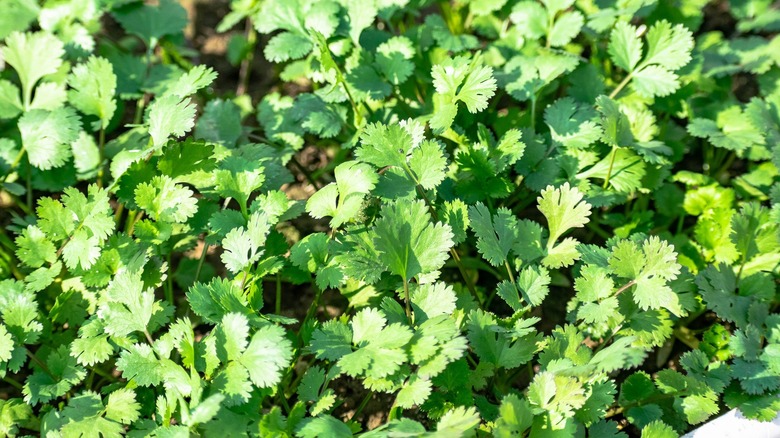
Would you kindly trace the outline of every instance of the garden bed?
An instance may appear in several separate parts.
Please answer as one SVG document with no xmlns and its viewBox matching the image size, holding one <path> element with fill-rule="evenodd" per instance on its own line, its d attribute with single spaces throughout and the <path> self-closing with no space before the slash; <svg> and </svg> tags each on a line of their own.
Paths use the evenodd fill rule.
<svg viewBox="0 0 780 438">
<path fill-rule="evenodd" d="M 772 433 L 780 406 L 780 320 L 777 284 L 780 277 L 780 38 L 780 9 L 768 2 L 681 1 L 603 2 L 564 0 L 236 0 L 0 1 L 0 202 L 0 436 L 396 436 L 665 437 Z"/>
</svg>

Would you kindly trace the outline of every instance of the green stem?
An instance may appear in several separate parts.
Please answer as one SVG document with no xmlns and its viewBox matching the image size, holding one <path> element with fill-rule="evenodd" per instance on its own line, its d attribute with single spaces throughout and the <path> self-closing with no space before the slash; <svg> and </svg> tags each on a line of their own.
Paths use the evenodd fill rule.
<svg viewBox="0 0 780 438">
<path fill-rule="evenodd" d="M 206 258 L 208 250 L 210 246 L 210 245 L 206 244 L 204 239 L 204 244 L 198 263 L 195 273 L 195 282 L 199 281 L 200 274 Z"/>
<path fill-rule="evenodd" d="M 251 20 L 247 19 L 246 22 L 245 32 L 247 43 L 249 49 L 240 66 L 238 85 L 236 91 L 236 95 L 239 96 L 244 95 L 248 89 L 252 64 L 254 57 L 254 51 L 257 35 Z"/>
<path fill-rule="evenodd" d="M 175 306 L 173 288 L 173 281 L 172 277 L 173 275 L 171 261 L 171 254 L 168 254 L 167 258 L 168 272 L 165 289 L 165 293 L 166 299 L 175 309 Z"/>
<path fill-rule="evenodd" d="M 475 287 L 467 273 L 458 253 L 454 248 L 450 248 L 450 253 L 454 260 L 463 279 L 468 289 L 479 304 L 481 301 Z M 403 166 L 405 172 L 414 182 L 418 193 L 427 205 L 432 218 L 436 221 L 438 221 L 438 214 L 430 201 L 416 176 L 405 162 Z"/>
<path fill-rule="evenodd" d="M 607 174 L 603 184 L 603 189 L 607 190 L 611 176 L 616 156 L 617 147 L 613 146 L 612 149 L 610 162 Z"/>
<path fill-rule="evenodd" d="M 373 391 L 369 391 L 363 399 L 360 404 L 357 408 L 355 412 L 351 417 L 353 419 L 357 417 L 361 414 L 363 409 L 367 406 L 368 403 L 371 399 L 374 394 Z"/>
<path fill-rule="evenodd" d="M 144 333 L 146 339 L 150 346 L 154 347 L 154 342 L 152 337 L 148 330 L 149 329 L 144 329 L 143 333 Z"/>
<path fill-rule="evenodd" d="M 410 325 L 413 325 L 413 321 L 411 309 L 411 304 L 409 288 L 408 280 L 404 276 L 403 284 L 405 303 L 405 309 L 406 315 Z"/>
<path fill-rule="evenodd" d="M 101 128 L 99 134 L 99 145 L 98 143 L 99 160 L 97 178 L 97 184 L 98 188 L 103 188 L 104 167 L 104 163 L 103 162 L 105 158 L 104 148 L 105 144 L 105 129 L 101 124 Z"/>
<path fill-rule="evenodd" d="M 4 381 L 17 389 L 17 390 L 22 391 L 24 387 L 23 386 L 22 384 L 11 378 L 6 376 L 7 377 L 3 377 L 3 381 Z"/>
<path fill-rule="evenodd" d="M 629 83 L 632 78 L 634 74 L 633 70 L 624 78 L 612 92 L 609 96 L 610 99 L 614 99 L 625 86 Z"/>
<path fill-rule="evenodd" d="M 45 373 L 55 381 L 59 381 L 61 379 L 56 378 L 43 361 L 42 361 L 33 353 L 29 349 L 25 347 L 25 351 L 28 357 Z"/>
<path fill-rule="evenodd" d="M 28 164 L 27 168 L 26 181 L 26 203 L 28 206 L 33 205 L 32 189 L 31 182 L 32 166 Z M 28 161 L 29 163 L 29 156 Z"/>
</svg>

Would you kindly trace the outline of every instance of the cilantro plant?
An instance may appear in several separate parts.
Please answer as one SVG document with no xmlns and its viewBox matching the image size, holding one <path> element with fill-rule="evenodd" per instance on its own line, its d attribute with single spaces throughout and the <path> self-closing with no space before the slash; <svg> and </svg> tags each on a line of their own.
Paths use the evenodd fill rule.
<svg viewBox="0 0 780 438">
<path fill-rule="evenodd" d="M 780 412 L 780 145 L 780 12 L 766 1 L 406 0 L 58 1 L 0 0 L 0 437 L 236 436 L 287 437 L 677 437 L 733 407 L 749 418 L 769 422 Z"/>
</svg>

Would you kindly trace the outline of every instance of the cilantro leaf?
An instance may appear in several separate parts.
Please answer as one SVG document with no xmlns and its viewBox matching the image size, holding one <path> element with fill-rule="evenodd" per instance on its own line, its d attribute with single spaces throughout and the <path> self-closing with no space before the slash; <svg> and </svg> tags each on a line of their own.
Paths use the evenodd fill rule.
<svg viewBox="0 0 780 438">
<path fill-rule="evenodd" d="M 646 35 L 647 50 L 642 59 L 643 44 L 638 29 L 634 26 L 625 22 L 618 22 L 611 32 L 608 50 L 613 62 L 629 73 L 625 81 L 632 80 L 631 85 L 640 96 L 651 98 L 657 96 L 666 96 L 679 89 L 679 79 L 675 71 L 689 63 L 694 43 L 692 33 L 680 23 L 674 26 L 665 20 L 658 20 L 651 26 Z"/>
<path fill-rule="evenodd" d="M 33 33 L 26 33 L 14 32 L 5 39 L 5 46 L 0 49 L 4 61 L 15 69 L 19 77 L 22 87 L 23 104 L 25 109 L 29 108 L 31 101 L 32 91 L 37 82 L 45 76 L 55 73 L 62 64 L 62 58 L 65 53 L 63 43 L 50 33 L 42 31 Z"/>
<path fill-rule="evenodd" d="M 465 56 L 460 56 L 455 58 L 449 59 L 440 64 L 434 65 L 431 73 L 439 101 L 443 107 L 441 111 L 435 115 L 431 122 L 431 127 L 438 132 L 442 132 L 451 126 L 457 111 L 457 102 L 464 102 L 469 112 L 474 113 L 480 112 L 487 108 L 488 100 L 494 95 L 496 87 L 496 81 L 494 77 L 492 68 L 484 65 L 481 56 L 475 56 L 472 60 Z"/>
<path fill-rule="evenodd" d="M 51 111 L 36 109 L 26 112 L 19 120 L 18 126 L 22 137 L 22 143 L 27 153 L 31 165 L 43 170 L 63 166 L 71 156 L 71 144 L 77 140 L 81 126 L 77 113 L 71 108 L 64 107 Z"/>
<path fill-rule="evenodd" d="M 446 260 L 448 251 L 453 244 L 453 235 L 449 225 L 438 223 L 433 224 L 425 202 L 417 200 L 410 203 L 397 202 L 383 206 L 379 218 L 375 223 L 375 244 L 380 250 L 380 258 L 390 272 L 400 276 L 407 281 L 420 274 L 428 274 L 441 268 Z"/>
<path fill-rule="evenodd" d="M 378 176 L 370 166 L 353 161 L 348 161 L 338 165 L 334 171 L 336 181 L 324 187 L 311 196 L 307 202 L 307 210 L 314 218 L 321 218 L 327 216 L 331 216 L 330 226 L 336 228 L 355 218 L 360 211 L 365 198 L 375 186 Z"/>
<path fill-rule="evenodd" d="M 197 200 L 192 196 L 194 192 L 176 183 L 169 176 L 155 176 L 150 183 L 140 183 L 135 190 L 135 203 L 149 214 L 155 221 L 175 222 L 179 223 L 184 222 L 197 212 Z"/>
<path fill-rule="evenodd" d="M 115 96 L 117 79 L 110 62 L 106 59 L 92 56 L 83 64 L 78 65 L 73 68 L 68 78 L 68 85 L 72 88 L 68 93 L 68 99 L 71 104 L 84 114 L 97 116 L 101 122 L 101 127 L 105 129 L 112 118 L 116 109 L 116 103 Z"/>
</svg>

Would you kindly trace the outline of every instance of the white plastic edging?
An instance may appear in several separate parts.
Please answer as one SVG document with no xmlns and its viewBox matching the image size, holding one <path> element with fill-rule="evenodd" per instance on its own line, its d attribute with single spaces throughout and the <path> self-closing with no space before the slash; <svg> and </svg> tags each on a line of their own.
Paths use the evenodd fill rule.
<svg viewBox="0 0 780 438">
<path fill-rule="evenodd" d="M 780 414 L 771 422 L 762 422 L 745 418 L 739 411 L 735 409 L 705 424 L 697 429 L 686 434 L 681 438 L 776 438 L 780 437 Z"/>
</svg>

